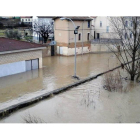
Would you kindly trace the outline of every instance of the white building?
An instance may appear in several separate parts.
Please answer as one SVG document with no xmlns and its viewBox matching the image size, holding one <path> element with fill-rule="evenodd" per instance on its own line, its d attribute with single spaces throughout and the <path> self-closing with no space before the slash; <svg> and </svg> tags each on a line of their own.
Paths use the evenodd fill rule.
<svg viewBox="0 0 140 140">
<path fill-rule="evenodd" d="M 22 23 L 32 25 L 33 20 L 32 16 L 23 16 L 25 17 L 21 17 L 20 19 Z"/>
<path fill-rule="evenodd" d="M 111 38 L 110 33 L 113 32 L 110 26 L 110 24 L 109 17 L 107 16 L 91 16 L 92 20 L 93 18 L 92 23 L 92 31 L 91 35 L 92 35 L 94 39 L 99 39 L 110 38 L 110 36 Z"/>
</svg>

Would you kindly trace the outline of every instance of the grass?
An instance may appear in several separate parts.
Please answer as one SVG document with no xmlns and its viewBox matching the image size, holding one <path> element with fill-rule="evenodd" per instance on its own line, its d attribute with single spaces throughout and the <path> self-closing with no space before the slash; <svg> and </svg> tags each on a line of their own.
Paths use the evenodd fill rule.
<svg viewBox="0 0 140 140">
<path fill-rule="evenodd" d="M 0 30 L 0 37 L 5 37 L 5 35 L 4 31 Z"/>
</svg>

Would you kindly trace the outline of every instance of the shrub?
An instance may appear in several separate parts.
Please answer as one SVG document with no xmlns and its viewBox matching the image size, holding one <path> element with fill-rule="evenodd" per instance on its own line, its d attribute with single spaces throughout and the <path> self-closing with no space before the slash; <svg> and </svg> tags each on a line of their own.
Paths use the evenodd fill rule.
<svg viewBox="0 0 140 140">
<path fill-rule="evenodd" d="M 0 22 L 0 29 L 3 29 L 4 28 L 3 23 Z"/>
<path fill-rule="evenodd" d="M 123 91 L 123 92 L 127 91 L 124 89 L 123 83 L 122 79 L 123 80 L 120 74 L 120 71 L 119 70 L 117 71 L 110 72 L 104 75 L 104 86 L 103 86 L 105 90 L 107 90 L 111 92 L 114 92 L 112 91 L 119 92 L 117 91 L 121 92 Z"/>
<path fill-rule="evenodd" d="M 6 29 L 5 34 L 7 38 L 12 38 L 20 40 L 22 36 L 20 32 L 17 30 L 7 30 Z"/>
</svg>

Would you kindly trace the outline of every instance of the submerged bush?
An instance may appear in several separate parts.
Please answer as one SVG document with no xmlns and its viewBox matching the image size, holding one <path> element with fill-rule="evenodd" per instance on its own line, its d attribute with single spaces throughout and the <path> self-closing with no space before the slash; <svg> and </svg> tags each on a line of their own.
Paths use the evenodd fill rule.
<svg viewBox="0 0 140 140">
<path fill-rule="evenodd" d="M 109 91 L 112 92 L 126 92 L 126 90 L 123 85 L 123 80 L 120 74 L 120 71 L 119 70 L 117 71 L 110 72 L 104 75 L 104 82 L 103 80 L 104 84 L 104 89 Z"/>
<path fill-rule="evenodd" d="M 6 29 L 5 34 L 7 38 L 12 38 L 20 40 L 22 36 L 20 32 L 17 30 L 7 30 Z"/>
<path fill-rule="evenodd" d="M 34 116 L 29 113 L 25 116 L 21 118 L 23 119 L 25 123 L 45 123 L 45 121 L 40 118 L 36 116 Z"/>
</svg>

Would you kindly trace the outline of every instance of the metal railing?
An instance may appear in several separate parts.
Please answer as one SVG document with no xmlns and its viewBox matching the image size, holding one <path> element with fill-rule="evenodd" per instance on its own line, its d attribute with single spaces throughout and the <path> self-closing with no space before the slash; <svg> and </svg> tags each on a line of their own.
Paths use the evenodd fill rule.
<svg viewBox="0 0 140 140">
<path fill-rule="evenodd" d="M 120 43 L 122 41 L 119 39 L 113 39 L 104 38 L 100 39 L 95 39 L 91 40 L 91 44 L 97 44 L 110 43 Z"/>
</svg>

